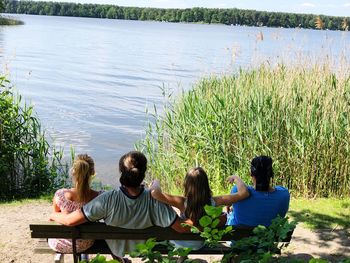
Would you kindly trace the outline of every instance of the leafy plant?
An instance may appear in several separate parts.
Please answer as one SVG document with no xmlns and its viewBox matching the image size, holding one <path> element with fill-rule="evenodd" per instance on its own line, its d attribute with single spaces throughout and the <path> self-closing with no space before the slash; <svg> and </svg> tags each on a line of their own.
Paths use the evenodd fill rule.
<svg viewBox="0 0 350 263">
<path fill-rule="evenodd" d="M 105 256 L 98 254 L 97 253 L 96 257 L 93 258 L 88 261 L 84 260 L 81 261 L 81 263 L 119 263 L 120 261 L 112 259 L 113 260 L 107 260 Z"/>
<path fill-rule="evenodd" d="M 296 221 L 289 222 L 288 217 L 284 218 L 278 217 L 274 219 L 269 227 L 261 226 L 257 226 L 253 231 L 254 235 L 250 237 L 244 238 L 240 240 L 232 242 L 232 252 L 224 256 L 224 262 L 228 262 L 232 257 L 239 258 L 240 262 L 248 263 L 252 262 L 258 262 L 262 263 L 269 262 L 274 255 L 279 253 L 284 244 L 280 244 L 287 236 L 289 232 L 293 230 L 296 225 Z"/>
<path fill-rule="evenodd" d="M 219 229 L 218 226 L 220 222 L 220 217 L 222 213 L 222 207 L 216 207 L 207 205 L 204 207 L 206 214 L 206 215 L 202 217 L 199 221 L 200 227 L 201 225 L 202 231 L 199 227 L 191 226 L 191 232 L 194 233 L 198 234 L 205 239 L 205 244 L 209 246 L 209 247 L 213 247 L 217 245 L 224 235 L 232 231 L 232 226 L 229 226 L 224 229 Z"/>
<path fill-rule="evenodd" d="M 132 252 L 130 254 L 131 257 L 141 257 L 143 261 L 151 263 L 155 262 L 172 263 L 177 263 L 177 257 L 186 257 L 190 252 L 192 248 L 176 248 L 170 243 L 166 241 L 158 242 L 153 238 L 150 238 L 144 243 L 140 243 L 136 245 L 136 249 Z M 160 245 L 165 246 L 168 252 L 167 256 L 163 256 L 159 251 L 155 251 L 154 248 Z M 185 259 L 184 262 L 191 262 L 191 259 Z"/>
</svg>

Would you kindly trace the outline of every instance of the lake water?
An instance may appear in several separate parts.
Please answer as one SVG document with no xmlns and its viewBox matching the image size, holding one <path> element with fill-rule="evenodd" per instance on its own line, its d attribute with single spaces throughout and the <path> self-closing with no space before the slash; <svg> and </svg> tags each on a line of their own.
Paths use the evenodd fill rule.
<svg viewBox="0 0 350 263">
<path fill-rule="evenodd" d="M 350 45 L 350 33 L 346 32 L 322 31 L 297 29 L 263 28 L 216 25 L 184 24 L 62 17 L 12 15 L 26 23 L 20 26 L 0 27 L 0 61 L 1 71 L 9 74 L 9 78 L 26 100 L 35 105 L 35 109 L 45 128 L 51 136 L 54 144 L 63 146 L 67 154 L 72 145 L 77 153 L 87 152 L 95 158 L 98 177 L 105 183 L 116 184 L 117 162 L 122 154 L 134 148 L 134 143 L 143 137 L 147 121 L 146 108 L 152 109 L 154 104 L 160 109 L 164 101 L 161 88 L 178 95 L 181 90 L 187 90 L 202 77 L 212 75 L 231 74 L 241 67 L 253 67 L 264 61 L 297 60 L 299 56 L 313 58 L 325 53 L 337 58 L 342 51 L 348 56 L 347 49 Z"/>
</svg>

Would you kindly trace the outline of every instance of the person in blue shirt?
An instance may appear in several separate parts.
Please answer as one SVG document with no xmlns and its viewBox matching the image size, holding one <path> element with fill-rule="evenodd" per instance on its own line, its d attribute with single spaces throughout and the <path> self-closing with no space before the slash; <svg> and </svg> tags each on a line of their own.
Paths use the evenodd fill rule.
<svg viewBox="0 0 350 263">
<path fill-rule="evenodd" d="M 271 223 L 271 221 L 279 215 L 284 218 L 289 208 L 290 195 L 288 189 L 282 186 L 271 187 L 271 178 L 273 177 L 272 160 L 269 156 L 257 156 L 251 162 L 251 175 L 253 186 L 248 186 L 248 190 L 250 194 L 250 197 L 241 201 L 237 202 L 232 205 L 232 212 L 228 215 L 227 225 L 234 225 L 255 226 L 262 225 L 268 227 Z M 237 188 L 235 185 L 231 191 L 232 194 L 237 192 Z"/>
</svg>

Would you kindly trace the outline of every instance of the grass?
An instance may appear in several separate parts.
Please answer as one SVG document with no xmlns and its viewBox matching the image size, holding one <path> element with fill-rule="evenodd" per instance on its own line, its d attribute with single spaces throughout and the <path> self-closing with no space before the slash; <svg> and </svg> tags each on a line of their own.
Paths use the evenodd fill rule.
<svg viewBox="0 0 350 263">
<path fill-rule="evenodd" d="M 329 198 L 309 199 L 305 199 L 302 198 L 298 199 L 292 199 L 291 202 L 290 209 L 288 213 L 292 218 L 306 227 L 313 230 L 318 229 L 339 229 L 350 228 L 350 198 L 340 199 Z"/>
<path fill-rule="evenodd" d="M 165 189 L 172 192 L 177 192 L 181 189 L 184 176 L 188 169 L 194 166 L 202 166 L 207 172 L 215 194 L 228 192 L 230 187 L 225 181 L 226 177 L 236 173 L 248 182 L 250 161 L 256 155 L 270 155 L 274 161 L 274 183 L 288 187 L 295 197 L 344 197 L 350 194 L 350 117 L 350 77 L 348 67 L 337 71 L 329 63 L 311 66 L 297 65 L 288 67 L 282 64 L 275 67 L 265 66 L 246 71 L 241 70 L 238 74 L 231 76 L 215 77 L 203 79 L 189 91 L 167 104 L 162 114 L 153 113 L 146 134 L 146 138 L 136 147 L 146 153 L 150 161 L 149 169 L 150 177 L 160 179 Z"/>
<path fill-rule="evenodd" d="M 27 204 L 38 203 L 38 202 L 42 203 L 51 203 L 53 198 L 53 195 L 43 195 L 36 198 L 28 198 L 18 199 L 10 201 L 0 201 L 0 206 L 5 206 L 9 207 L 23 205 L 23 204 Z"/>
</svg>

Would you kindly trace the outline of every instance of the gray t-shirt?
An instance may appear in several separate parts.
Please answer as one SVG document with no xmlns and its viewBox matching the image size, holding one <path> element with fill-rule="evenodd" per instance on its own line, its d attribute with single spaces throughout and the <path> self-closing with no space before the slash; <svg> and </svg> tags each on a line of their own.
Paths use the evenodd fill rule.
<svg viewBox="0 0 350 263">
<path fill-rule="evenodd" d="M 83 206 L 82 211 L 88 221 L 97 221 L 103 219 L 107 225 L 130 229 L 144 229 L 152 226 L 169 227 L 174 223 L 177 217 L 176 212 L 169 206 L 153 199 L 148 189 L 143 189 L 141 193 L 136 197 L 129 196 L 122 186 L 120 189 L 116 189 L 102 194 Z M 130 252 L 134 250 L 135 244 L 141 242 L 137 240 L 105 240 L 114 255 L 123 256 L 126 252 Z"/>
</svg>

